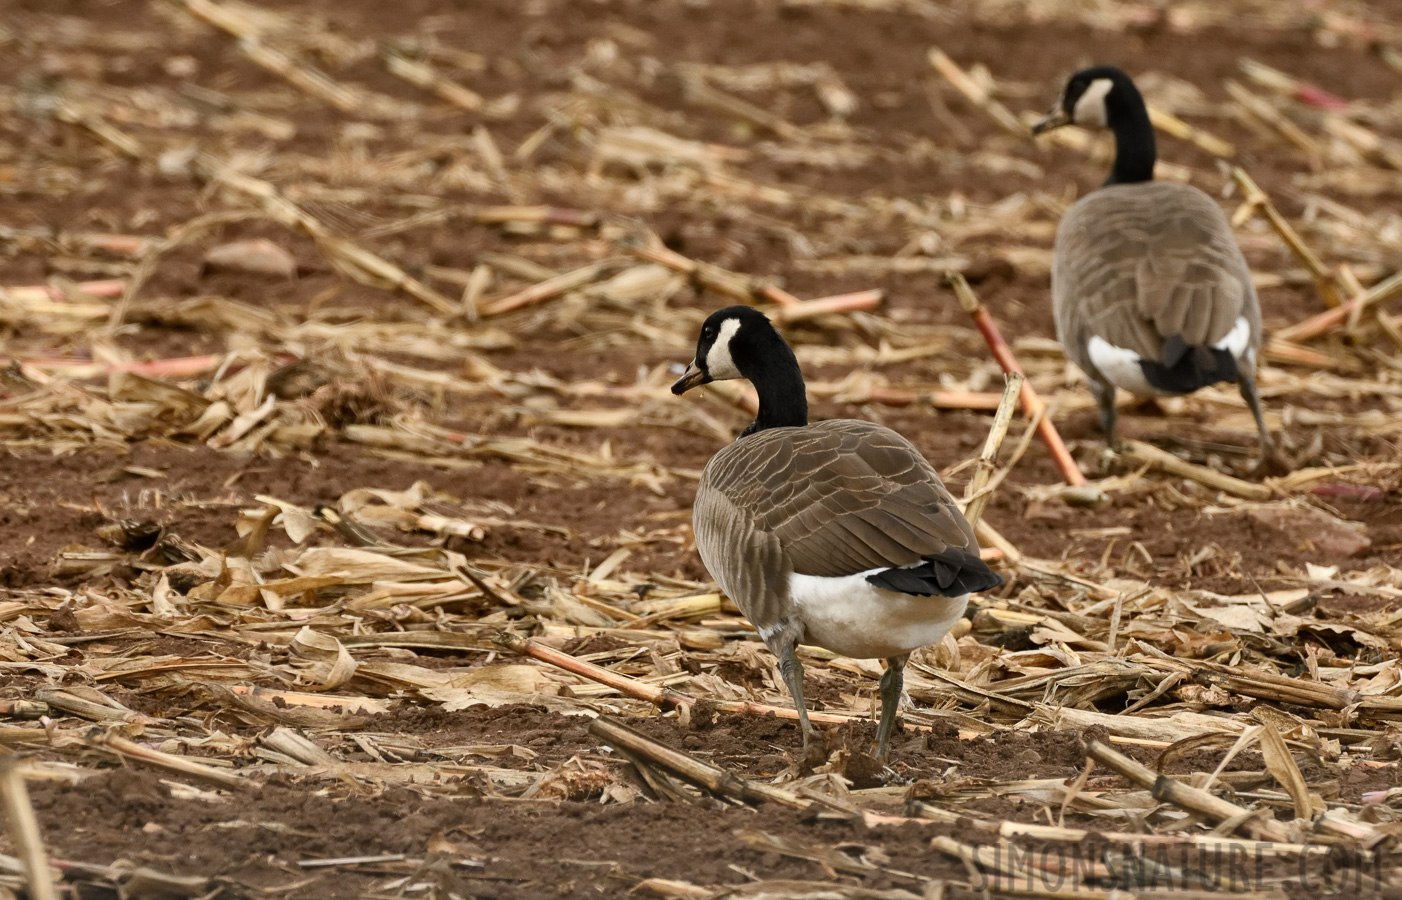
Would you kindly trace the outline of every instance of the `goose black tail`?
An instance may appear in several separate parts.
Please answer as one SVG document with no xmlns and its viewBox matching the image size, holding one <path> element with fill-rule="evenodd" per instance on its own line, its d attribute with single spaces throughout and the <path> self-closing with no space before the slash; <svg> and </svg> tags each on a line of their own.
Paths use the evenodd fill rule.
<svg viewBox="0 0 1402 900">
<path fill-rule="evenodd" d="M 1179 334 L 1164 340 L 1162 363 L 1143 361 L 1141 365 L 1146 381 L 1156 389 L 1172 394 L 1186 394 L 1215 383 L 1239 381 L 1239 371 L 1236 360 L 1228 350 L 1202 345 L 1187 345 Z"/>
<path fill-rule="evenodd" d="M 1003 583 L 1003 579 L 989 568 L 976 553 L 960 548 L 951 547 L 939 554 L 923 557 L 921 563 L 912 566 L 891 568 L 867 576 L 867 580 L 878 587 L 903 593 L 924 596 L 934 595 L 955 597 L 991 589 Z"/>
</svg>

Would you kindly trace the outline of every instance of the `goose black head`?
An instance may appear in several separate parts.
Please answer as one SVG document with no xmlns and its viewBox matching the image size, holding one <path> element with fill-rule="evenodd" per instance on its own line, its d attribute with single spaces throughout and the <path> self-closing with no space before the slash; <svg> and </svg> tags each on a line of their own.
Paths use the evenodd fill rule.
<svg viewBox="0 0 1402 900">
<path fill-rule="evenodd" d="M 702 327 L 694 359 L 681 377 L 671 387 L 672 392 L 679 395 L 692 388 L 716 381 L 741 378 L 748 379 L 755 387 L 759 401 L 758 418 L 741 434 L 747 434 L 773 427 L 800 426 L 807 424 L 806 394 L 799 365 L 793 352 L 764 314 L 748 306 L 738 305 L 719 310 L 708 317 Z"/>
<path fill-rule="evenodd" d="M 1089 128 L 1108 128 L 1115 134 L 1116 158 L 1107 184 L 1125 184 L 1152 181 L 1156 155 L 1154 129 L 1142 96 L 1128 75 L 1115 66 L 1095 66 L 1072 74 L 1054 109 L 1031 127 L 1034 135 L 1062 126 L 1073 124 Z"/>
<path fill-rule="evenodd" d="M 698 340 L 695 358 L 682 376 L 672 386 L 673 393 L 679 395 L 694 387 L 722 380 L 745 378 L 752 380 L 771 363 L 787 364 L 793 360 L 792 353 L 764 314 L 749 306 L 737 305 L 719 310 L 710 315 L 703 324 Z"/>
<path fill-rule="evenodd" d="M 1072 124 L 1090 128 L 1112 127 L 1115 120 L 1136 107 L 1143 108 L 1143 100 L 1133 82 L 1123 70 L 1113 66 L 1097 66 L 1078 71 L 1072 75 L 1053 110 L 1032 126 L 1033 134 Z"/>
</svg>

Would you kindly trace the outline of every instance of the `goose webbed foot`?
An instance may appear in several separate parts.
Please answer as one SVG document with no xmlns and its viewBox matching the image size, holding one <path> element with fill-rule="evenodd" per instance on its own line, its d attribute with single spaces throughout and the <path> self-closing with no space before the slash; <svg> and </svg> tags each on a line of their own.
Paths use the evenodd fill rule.
<svg viewBox="0 0 1402 900">
<path fill-rule="evenodd" d="M 903 669 L 908 658 L 907 654 L 886 659 L 887 667 L 880 679 L 881 715 L 877 736 L 878 745 L 876 758 L 884 762 L 888 757 L 890 739 L 895 727 L 900 698 L 903 690 Z"/>
<path fill-rule="evenodd" d="M 1278 477 L 1286 475 L 1293 471 L 1293 467 L 1289 461 L 1277 447 L 1269 443 L 1262 443 L 1260 458 L 1249 468 L 1249 474 L 1255 478 Z"/>
</svg>

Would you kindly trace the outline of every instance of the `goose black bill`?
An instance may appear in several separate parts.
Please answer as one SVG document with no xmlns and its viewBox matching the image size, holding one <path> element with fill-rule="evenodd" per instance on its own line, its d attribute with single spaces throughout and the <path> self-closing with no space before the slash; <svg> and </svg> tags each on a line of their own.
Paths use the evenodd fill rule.
<svg viewBox="0 0 1402 900">
<path fill-rule="evenodd" d="M 1070 116 L 1063 110 L 1058 108 L 1039 119 L 1031 126 L 1031 134 L 1036 135 L 1053 129 L 1071 124 Z"/>
<path fill-rule="evenodd" d="M 709 377 L 692 361 L 683 374 L 671 387 L 671 391 L 676 395 L 680 395 L 692 388 L 709 382 Z"/>
</svg>

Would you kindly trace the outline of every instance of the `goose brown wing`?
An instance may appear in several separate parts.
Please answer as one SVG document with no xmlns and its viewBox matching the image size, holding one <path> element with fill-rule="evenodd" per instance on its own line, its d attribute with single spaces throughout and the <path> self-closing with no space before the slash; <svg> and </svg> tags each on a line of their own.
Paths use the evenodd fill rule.
<svg viewBox="0 0 1402 900">
<path fill-rule="evenodd" d="M 1251 321 L 1253 336 L 1259 333 L 1259 312 L 1248 269 L 1223 212 L 1209 196 L 1191 186 L 1159 182 L 1102 187 L 1076 203 L 1059 225 L 1054 256 L 1053 295 L 1059 335 L 1073 354 L 1082 353 L 1091 336 L 1098 336 L 1115 346 L 1131 350 L 1144 359 L 1161 363 L 1164 340 L 1178 334 L 1189 347 L 1221 342 L 1243 314 Z"/>
<path fill-rule="evenodd" d="M 720 518 L 744 520 L 748 546 L 761 550 L 761 556 L 780 551 L 796 574 L 831 577 L 912 564 L 955 547 L 978 552 L 972 531 L 931 466 L 907 440 L 885 427 L 854 420 L 835 420 L 798 428 L 769 429 L 744 438 L 717 454 L 706 469 L 703 490 L 716 495 L 710 502 L 730 507 Z M 744 553 L 739 546 L 729 548 L 734 555 Z"/>
</svg>

